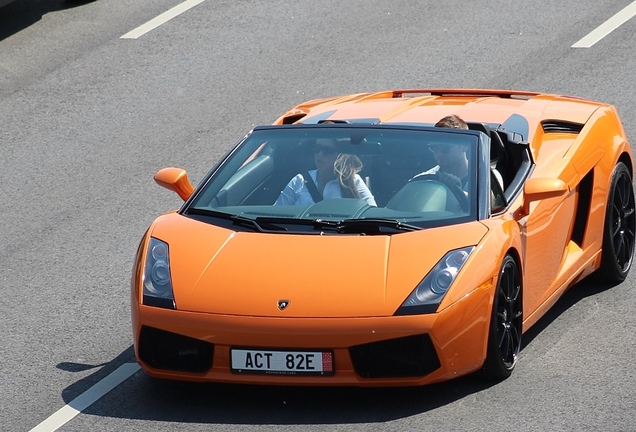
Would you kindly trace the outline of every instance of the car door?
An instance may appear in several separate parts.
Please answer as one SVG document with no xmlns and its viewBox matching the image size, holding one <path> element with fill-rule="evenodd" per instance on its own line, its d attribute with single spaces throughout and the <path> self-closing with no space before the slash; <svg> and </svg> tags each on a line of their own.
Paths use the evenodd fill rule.
<svg viewBox="0 0 636 432">
<path fill-rule="evenodd" d="M 558 280 L 565 259 L 567 255 L 567 247 L 571 238 L 572 222 L 575 218 L 576 204 L 576 194 L 571 191 L 562 196 L 554 197 L 532 203 L 528 215 L 521 222 L 522 243 L 525 250 L 523 266 L 524 270 L 524 316 L 528 317 L 553 294 L 562 282 Z"/>
</svg>

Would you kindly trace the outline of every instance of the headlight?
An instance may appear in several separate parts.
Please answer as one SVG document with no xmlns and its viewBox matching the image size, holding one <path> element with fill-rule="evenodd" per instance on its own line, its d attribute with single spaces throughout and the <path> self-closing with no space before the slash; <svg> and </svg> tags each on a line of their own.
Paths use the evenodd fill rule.
<svg viewBox="0 0 636 432">
<path fill-rule="evenodd" d="M 459 272 L 473 250 L 475 246 L 471 246 L 465 248 L 454 250 L 447 253 L 425 277 L 396 312 L 395 315 L 407 315 L 429 313 L 435 312 L 447 292 L 456 278 Z"/>
<path fill-rule="evenodd" d="M 166 243 L 151 237 L 149 244 L 143 278 L 143 304 L 153 306 L 175 309 L 175 305 L 170 273 L 169 255 L 168 246 Z"/>
</svg>

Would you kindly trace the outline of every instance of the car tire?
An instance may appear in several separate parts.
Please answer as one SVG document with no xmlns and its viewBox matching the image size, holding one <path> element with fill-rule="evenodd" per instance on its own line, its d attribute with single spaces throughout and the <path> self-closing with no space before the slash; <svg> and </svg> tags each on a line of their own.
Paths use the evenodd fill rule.
<svg viewBox="0 0 636 432">
<path fill-rule="evenodd" d="M 631 174 L 624 162 L 618 162 L 614 169 L 606 205 L 606 213 L 603 232 L 603 240 L 601 265 L 598 271 L 599 278 L 608 283 L 615 283 L 622 282 L 626 277 L 631 267 L 633 261 L 636 227 L 636 208 Z"/>
<path fill-rule="evenodd" d="M 516 365 L 521 346 L 522 326 L 522 289 L 520 273 L 516 260 L 508 253 L 504 259 L 500 270 L 494 297 L 488 336 L 487 356 L 482 371 L 484 376 L 489 379 L 501 380 L 509 377 L 513 371 Z"/>
</svg>

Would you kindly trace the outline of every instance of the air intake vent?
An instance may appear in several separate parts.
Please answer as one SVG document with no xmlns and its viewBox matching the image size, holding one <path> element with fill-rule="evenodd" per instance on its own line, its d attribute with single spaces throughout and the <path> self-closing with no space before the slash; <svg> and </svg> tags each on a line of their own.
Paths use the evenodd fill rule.
<svg viewBox="0 0 636 432">
<path fill-rule="evenodd" d="M 355 346 L 349 348 L 352 362 L 356 373 L 364 378 L 382 378 L 417 377 L 426 375 L 438 369 L 441 365 L 430 337 L 425 334 L 386 340 Z"/>
<path fill-rule="evenodd" d="M 567 133 L 578 134 L 582 129 L 584 125 L 570 122 L 553 120 L 542 121 L 542 125 L 544 133 Z"/>
<path fill-rule="evenodd" d="M 138 343 L 139 358 L 150 367 L 160 369 L 198 373 L 207 372 L 212 366 L 214 345 L 204 341 L 150 327 L 142 326 Z"/>
<path fill-rule="evenodd" d="M 302 114 L 291 115 L 283 118 L 282 123 L 283 124 L 285 125 L 294 123 L 305 117 L 307 115 L 304 113 L 300 113 Z"/>
</svg>

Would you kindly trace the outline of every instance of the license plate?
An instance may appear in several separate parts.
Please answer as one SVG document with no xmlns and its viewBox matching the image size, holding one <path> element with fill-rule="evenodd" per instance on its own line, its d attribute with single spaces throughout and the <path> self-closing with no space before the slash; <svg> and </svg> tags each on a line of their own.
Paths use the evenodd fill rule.
<svg viewBox="0 0 636 432">
<path fill-rule="evenodd" d="M 248 373 L 280 374 L 287 375 L 333 375 L 334 371 L 333 362 L 333 352 L 329 351 L 292 351 L 270 350 L 238 349 L 231 349 L 231 368 L 233 372 Z"/>
</svg>

